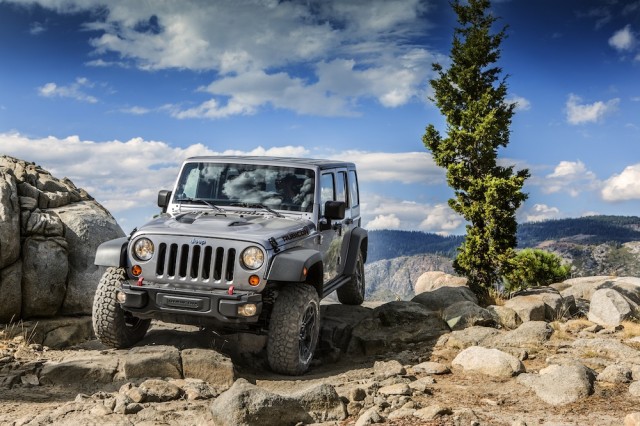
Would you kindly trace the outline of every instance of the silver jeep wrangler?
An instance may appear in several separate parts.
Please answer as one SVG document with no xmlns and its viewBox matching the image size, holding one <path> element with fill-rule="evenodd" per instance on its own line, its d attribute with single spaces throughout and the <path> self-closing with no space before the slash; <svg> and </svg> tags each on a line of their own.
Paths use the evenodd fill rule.
<svg viewBox="0 0 640 426">
<path fill-rule="evenodd" d="M 318 341 L 320 325 L 319 301 L 334 291 L 342 304 L 357 305 L 363 303 L 365 291 L 364 265 L 367 254 L 368 234 L 361 226 L 359 191 L 355 164 L 345 162 L 292 158 L 218 156 L 189 158 L 183 164 L 173 191 L 160 190 L 157 202 L 163 213 L 126 237 L 103 243 L 97 250 L 94 264 L 108 267 L 97 287 L 93 308 L 93 325 L 96 336 L 106 345 L 116 348 L 130 347 L 144 337 L 152 319 L 207 327 L 222 332 L 244 332 L 268 335 L 267 354 L 269 364 L 275 372 L 293 375 L 303 374 L 311 363 Z"/>
</svg>

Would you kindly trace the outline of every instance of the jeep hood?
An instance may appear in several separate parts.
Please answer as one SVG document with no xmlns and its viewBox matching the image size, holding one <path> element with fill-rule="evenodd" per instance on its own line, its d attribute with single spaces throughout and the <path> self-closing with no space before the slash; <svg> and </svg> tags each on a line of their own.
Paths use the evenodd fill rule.
<svg viewBox="0 0 640 426">
<path fill-rule="evenodd" d="M 196 237 L 250 241 L 269 246 L 269 239 L 274 238 L 279 244 L 303 237 L 315 231 L 315 225 L 307 219 L 292 217 L 277 217 L 270 215 L 238 213 L 231 212 L 219 213 L 207 211 L 209 212 L 192 212 L 182 213 L 175 216 L 162 215 L 137 229 L 136 235 L 147 234 Z"/>
</svg>

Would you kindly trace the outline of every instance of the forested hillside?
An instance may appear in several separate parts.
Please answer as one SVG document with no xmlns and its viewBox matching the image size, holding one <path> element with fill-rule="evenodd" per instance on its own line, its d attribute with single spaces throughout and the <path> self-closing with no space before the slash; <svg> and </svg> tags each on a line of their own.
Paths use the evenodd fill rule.
<svg viewBox="0 0 640 426">
<path fill-rule="evenodd" d="M 591 216 L 582 218 L 554 220 L 520 224 L 518 228 L 518 236 L 519 248 L 536 247 L 541 243 L 549 240 L 554 241 L 567 240 L 584 245 L 594 245 L 606 243 L 620 244 L 632 241 L 640 241 L 640 217 L 632 216 Z M 443 256 L 454 257 L 456 248 L 463 242 L 465 236 L 445 236 L 415 231 L 379 230 L 369 232 L 369 243 L 368 262 L 425 253 L 438 254 Z"/>
</svg>

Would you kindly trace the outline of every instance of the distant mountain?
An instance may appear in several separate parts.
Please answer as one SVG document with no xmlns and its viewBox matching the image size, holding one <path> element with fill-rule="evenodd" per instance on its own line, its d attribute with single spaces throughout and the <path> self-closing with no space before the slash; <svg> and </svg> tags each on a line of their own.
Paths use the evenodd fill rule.
<svg viewBox="0 0 640 426">
<path fill-rule="evenodd" d="M 519 248 L 541 248 L 559 255 L 572 265 L 572 276 L 607 275 L 630 276 L 640 276 L 640 217 L 608 216 L 592 216 L 582 218 L 553 220 L 519 225 L 518 232 Z M 409 298 L 413 289 L 413 284 L 423 272 L 433 270 L 452 271 L 451 260 L 455 257 L 456 249 L 464 240 L 463 236 L 444 236 L 415 231 L 379 230 L 381 231 L 369 231 L 369 248 L 366 268 L 367 278 L 367 298 L 390 300 L 394 298 Z"/>
</svg>

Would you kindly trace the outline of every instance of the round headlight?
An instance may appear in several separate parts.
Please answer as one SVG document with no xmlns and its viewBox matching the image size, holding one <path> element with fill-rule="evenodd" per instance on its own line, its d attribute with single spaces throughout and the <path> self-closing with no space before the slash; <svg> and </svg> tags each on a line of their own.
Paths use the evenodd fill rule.
<svg viewBox="0 0 640 426">
<path fill-rule="evenodd" d="M 154 253 L 154 246 L 151 240 L 147 238 L 142 238 L 137 240 L 134 245 L 134 249 L 135 257 L 139 260 L 143 261 L 147 261 L 151 259 Z"/>
<path fill-rule="evenodd" d="M 242 262 L 245 267 L 252 270 L 260 268 L 264 262 L 264 254 L 262 250 L 255 246 L 252 246 L 247 248 L 242 252 L 241 257 Z"/>
</svg>

